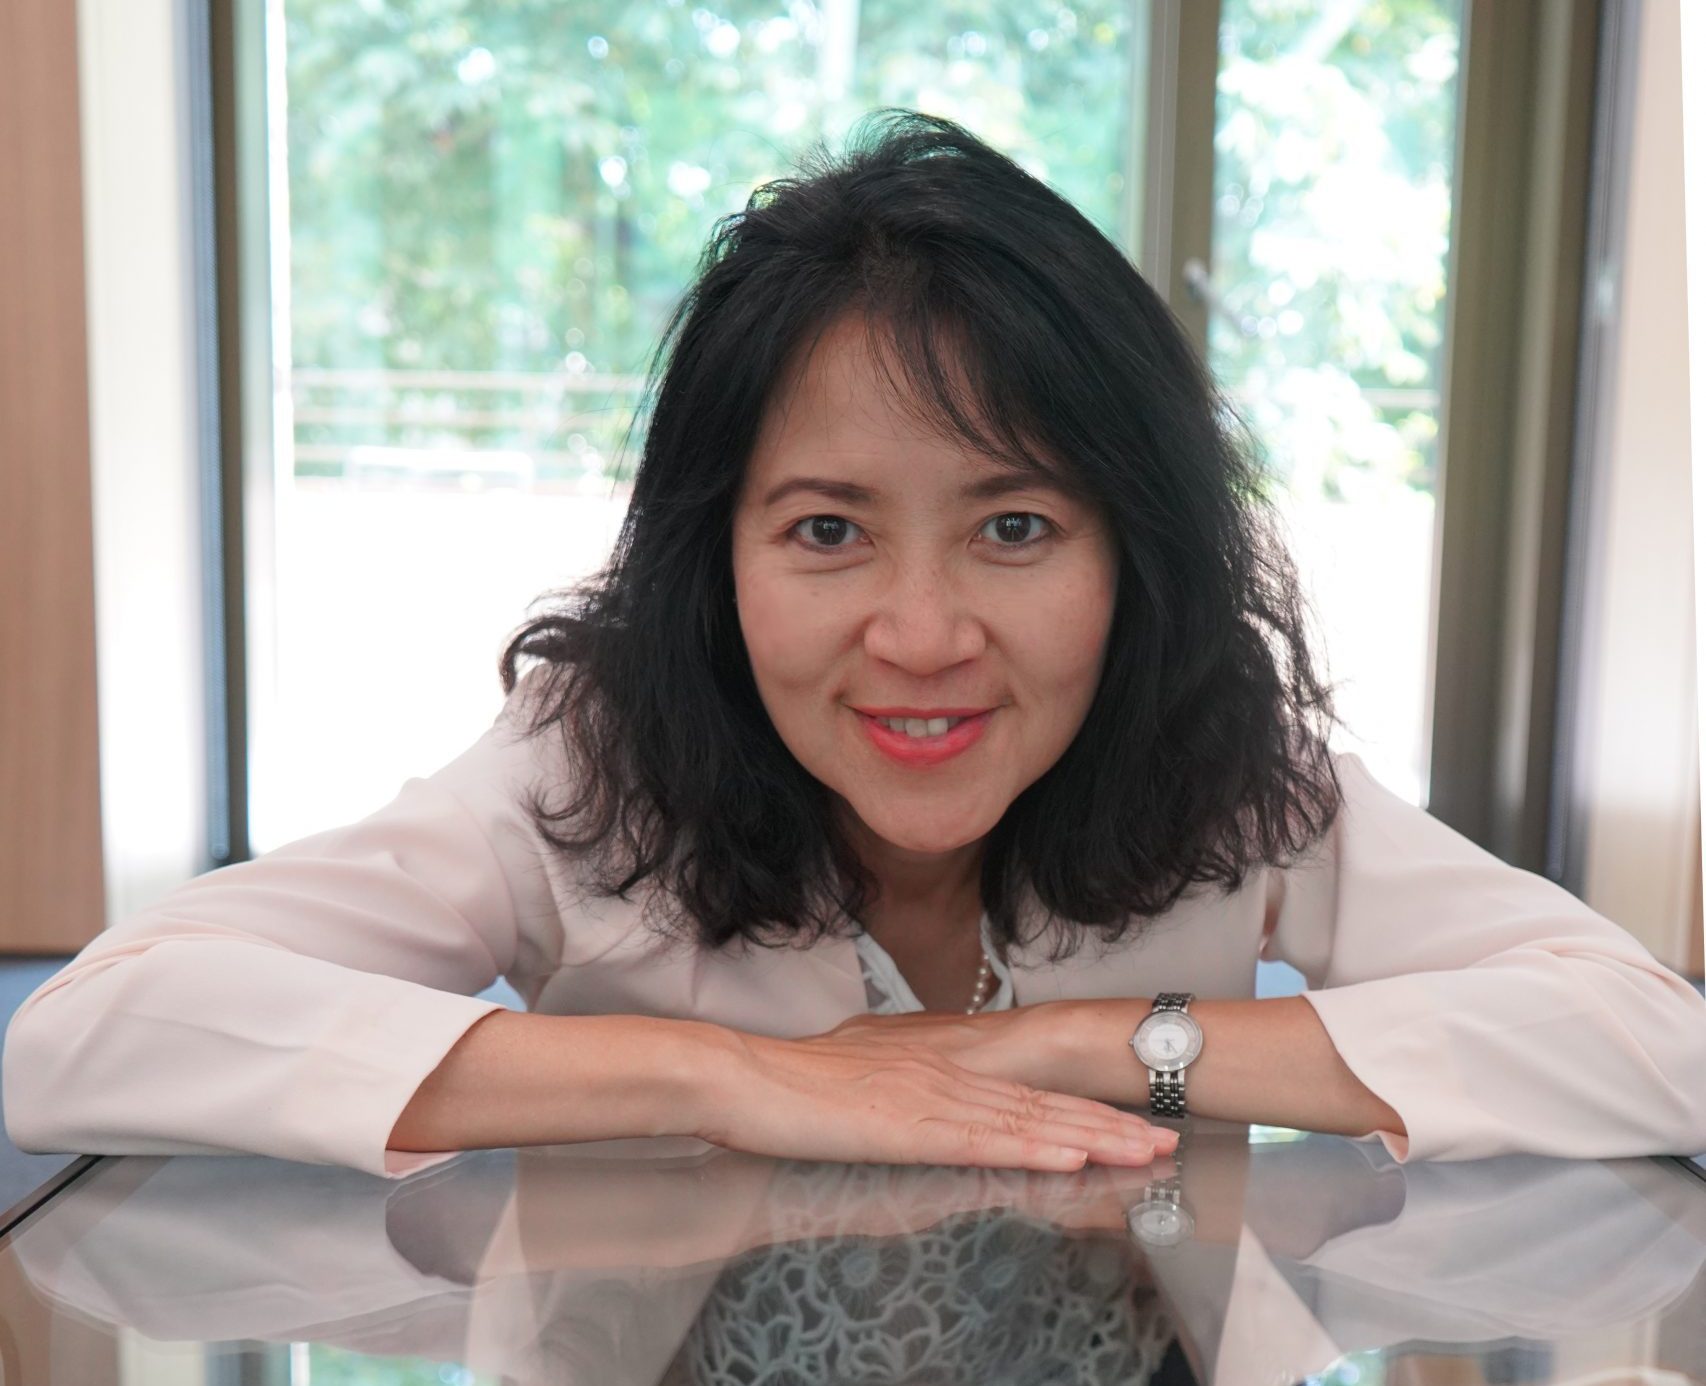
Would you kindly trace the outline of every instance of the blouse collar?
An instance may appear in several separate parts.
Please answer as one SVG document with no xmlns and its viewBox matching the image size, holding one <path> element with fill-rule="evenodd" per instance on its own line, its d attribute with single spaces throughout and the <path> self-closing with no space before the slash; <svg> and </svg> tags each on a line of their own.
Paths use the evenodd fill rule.
<svg viewBox="0 0 1706 1386">
<path fill-rule="evenodd" d="M 925 1010 L 890 955 L 870 933 L 861 927 L 853 941 L 865 976 L 868 1007 L 873 1014 L 891 1014 L 917 1012 Z M 982 1009 L 987 1011 L 1008 1009 L 1014 1006 L 1014 987 L 1010 969 L 993 945 L 987 913 L 980 915 L 979 928 L 985 952 L 998 985 L 993 995 Z"/>
</svg>

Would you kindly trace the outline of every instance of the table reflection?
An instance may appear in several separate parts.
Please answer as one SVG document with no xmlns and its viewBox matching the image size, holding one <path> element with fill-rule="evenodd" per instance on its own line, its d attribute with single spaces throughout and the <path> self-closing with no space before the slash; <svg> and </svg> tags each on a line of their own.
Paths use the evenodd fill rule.
<svg viewBox="0 0 1706 1386">
<path fill-rule="evenodd" d="M 1377 1143 L 1193 1121 L 1177 1154 L 1140 1171 L 1093 1167 L 1079 1174 L 778 1162 L 671 1138 L 471 1153 L 399 1183 L 348 1170 L 245 1157 L 129 1157 L 103 1162 L 0 1244 L 17 1273 L 0 1278 L 0 1306 L 14 1338 L 56 1316 L 165 1362 L 254 1352 L 259 1344 L 314 1343 L 422 1364 L 419 1381 L 451 1380 L 424 1364 L 456 1364 L 481 1379 L 644 1386 L 660 1383 L 1195 1382 L 1234 1386 L 1305 1381 L 1698 1381 L 1706 1378 L 1706 1188 L 1659 1160 L 1567 1161 L 1533 1157 L 1397 1166 Z M 1170 1245 L 1133 1233 L 1133 1210 L 1173 1208 L 1189 1235 Z"/>
</svg>

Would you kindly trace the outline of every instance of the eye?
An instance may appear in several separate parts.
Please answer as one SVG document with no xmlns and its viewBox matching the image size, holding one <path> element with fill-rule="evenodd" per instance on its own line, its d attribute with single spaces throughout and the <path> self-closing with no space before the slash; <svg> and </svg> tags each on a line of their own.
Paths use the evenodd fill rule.
<svg viewBox="0 0 1706 1386">
<path fill-rule="evenodd" d="M 1042 515 L 1029 512 L 1011 512 L 992 517 L 986 524 L 984 529 L 995 526 L 995 546 L 1010 549 L 1026 549 L 1044 541 L 1053 531 L 1052 523 Z M 1030 521 L 1037 521 L 1043 530 L 1028 538 L 1024 536 Z"/>
<path fill-rule="evenodd" d="M 848 529 L 858 529 L 851 522 L 842 517 L 834 515 L 815 515 L 806 517 L 793 526 L 791 533 L 800 538 L 803 547 L 816 552 L 832 552 L 851 546 L 835 542 Z M 800 530 L 809 525 L 810 539 L 800 535 Z"/>
</svg>

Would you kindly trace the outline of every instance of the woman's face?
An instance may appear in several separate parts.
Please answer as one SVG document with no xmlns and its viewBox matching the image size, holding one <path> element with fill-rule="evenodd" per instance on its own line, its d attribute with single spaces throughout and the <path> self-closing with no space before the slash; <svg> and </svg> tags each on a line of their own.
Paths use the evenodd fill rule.
<svg viewBox="0 0 1706 1386">
<path fill-rule="evenodd" d="M 987 835 L 1016 796 L 1055 762 L 1080 728 L 1097 686 L 1114 603 L 1117 565 L 1109 535 L 1093 509 L 1043 481 L 1015 477 L 982 455 L 928 431 L 897 404 L 868 353 L 862 318 L 847 314 L 823 334 L 811 356 L 777 392 L 747 467 L 734 516 L 733 567 L 739 618 L 758 691 L 781 739 L 808 771 L 843 799 L 873 833 L 898 849 L 927 854 L 953 851 Z M 902 710 L 924 716 L 977 713 L 947 732 L 915 740 L 880 726 L 872 712 Z"/>
</svg>

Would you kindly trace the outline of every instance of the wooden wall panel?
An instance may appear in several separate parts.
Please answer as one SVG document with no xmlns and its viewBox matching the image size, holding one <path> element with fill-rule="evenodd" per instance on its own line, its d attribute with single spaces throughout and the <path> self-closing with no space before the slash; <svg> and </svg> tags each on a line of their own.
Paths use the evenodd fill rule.
<svg viewBox="0 0 1706 1386">
<path fill-rule="evenodd" d="M 0 5 L 0 953 L 73 953 L 103 926 L 89 429 L 75 5 L 63 0 L 5 0 Z"/>
</svg>

